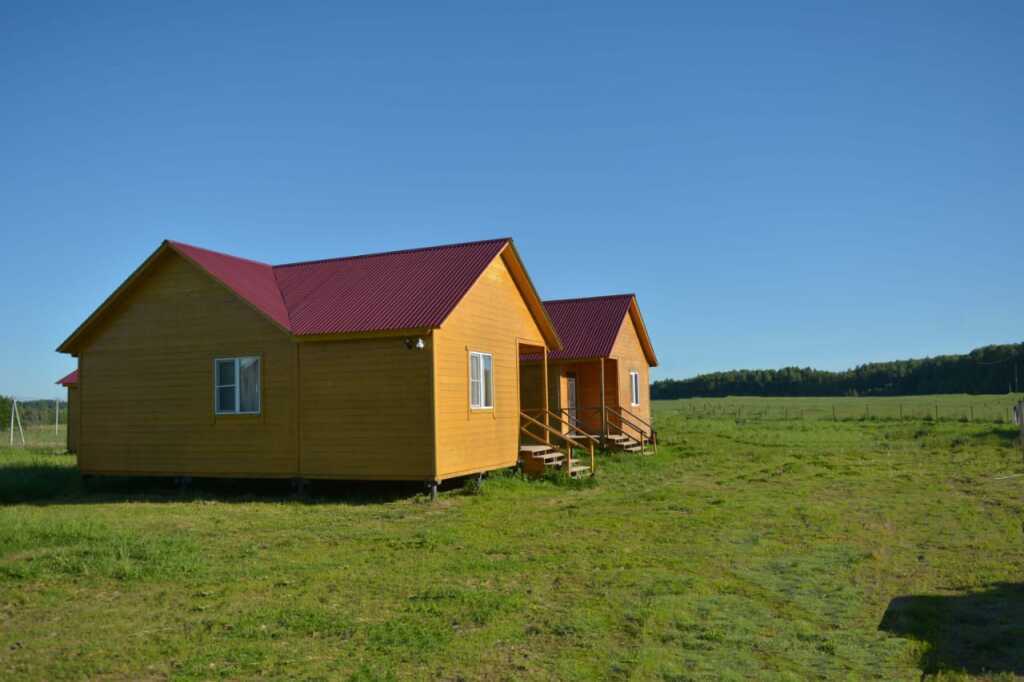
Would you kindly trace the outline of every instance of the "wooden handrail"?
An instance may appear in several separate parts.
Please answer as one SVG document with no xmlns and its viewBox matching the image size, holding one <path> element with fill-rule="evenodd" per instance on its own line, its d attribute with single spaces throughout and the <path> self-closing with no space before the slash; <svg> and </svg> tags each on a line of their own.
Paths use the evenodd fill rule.
<svg viewBox="0 0 1024 682">
<path fill-rule="evenodd" d="M 639 438 L 633 438 L 640 443 L 641 448 L 641 452 L 644 452 L 648 440 L 653 443 L 656 455 L 657 450 L 656 440 L 654 438 L 653 428 L 649 434 L 640 426 L 626 418 L 621 411 L 606 406 L 607 411 L 618 417 L 620 424 L 624 424 L 634 430 L 639 434 Z M 617 428 L 622 435 L 627 435 L 625 431 L 622 427 L 611 424 Z M 631 416 L 635 416 L 627 411 Z"/>
<path fill-rule="evenodd" d="M 521 412 L 521 418 L 522 418 L 536 426 L 540 427 L 546 431 L 563 439 L 567 443 L 585 450 L 583 445 L 571 437 L 564 434 L 560 431 L 554 429 L 548 425 L 530 416 L 524 412 Z"/>
<path fill-rule="evenodd" d="M 546 432 L 564 440 L 567 444 L 568 456 L 568 466 L 567 471 L 571 470 L 573 456 L 572 455 L 572 448 L 575 446 L 585 451 L 589 450 L 591 461 L 591 475 L 593 475 L 595 468 L 595 454 L 593 442 L 588 448 L 573 438 L 528 415 L 525 411 L 521 411 L 521 418 L 545 430 Z M 521 425 L 521 431 L 540 442 L 540 438 Z"/>
<path fill-rule="evenodd" d="M 657 453 L 657 436 L 652 424 L 646 422 L 635 414 L 625 408 L 619 408 L 624 412 L 638 421 L 648 429 L 649 439 L 653 446 L 655 455 Z"/>
<path fill-rule="evenodd" d="M 571 422 L 561 418 L 559 415 L 549 410 L 545 410 L 542 408 L 529 408 L 522 411 L 525 413 L 531 412 L 542 413 L 546 412 L 548 416 L 552 418 L 562 425 L 567 426 L 585 439 L 591 441 L 595 444 L 599 444 L 598 439 L 586 432 L 582 430 L 576 425 L 572 424 Z"/>
<path fill-rule="evenodd" d="M 652 425 L 648 423 L 641 418 L 624 407 L 618 408 L 623 412 L 629 415 L 638 422 L 642 425 L 647 427 L 648 431 L 653 433 L 653 429 Z"/>
<path fill-rule="evenodd" d="M 655 453 L 657 452 L 657 439 L 652 425 L 625 408 L 617 408 L 606 405 L 604 409 L 605 417 L 604 421 L 606 429 L 612 429 L 639 442 L 643 448 L 648 442 L 653 445 Z M 576 406 L 576 412 L 595 412 L 599 415 L 603 409 L 599 406 Z M 638 434 L 639 438 L 635 437 L 627 432 L 624 426 Z M 616 417 L 616 421 L 606 418 L 610 415 Z M 624 415 L 628 415 L 637 421 L 635 422 Z M 561 412 L 568 412 L 565 408 L 561 408 Z"/>
<path fill-rule="evenodd" d="M 614 415 L 618 417 L 619 421 L 638 433 L 641 441 L 646 441 L 647 435 L 643 428 L 632 422 L 619 412 L 613 408 L 609 407 L 605 408 Z M 625 434 L 625 431 L 620 426 L 616 426 L 621 433 Z"/>
</svg>

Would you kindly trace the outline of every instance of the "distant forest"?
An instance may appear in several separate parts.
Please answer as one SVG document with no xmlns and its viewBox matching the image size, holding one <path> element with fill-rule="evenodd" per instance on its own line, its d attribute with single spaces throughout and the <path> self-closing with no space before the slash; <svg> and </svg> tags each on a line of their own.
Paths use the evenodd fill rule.
<svg viewBox="0 0 1024 682">
<path fill-rule="evenodd" d="M 983 346 L 967 354 L 864 364 L 842 372 L 823 371 L 810 368 L 788 367 L 775 370 L 735 370 L 705 374 L 682 380 L 670 379 L 654 381 L 651 391 L 651 399 L 740 396 L 883 396 L 957 393 L 980 394 L 999 394 L 1018 391 L 1019 381 L 1024 380 L 1024 344 Z"/>
<path fill-rule="evenodd" d="M 23 427 L 42 424 L 54 424 L 54 400 L 32 400 L 30 401 L 18 401 L 18 411 Z M 6 396 L 0 396 L 0 431 L 7 431 L 10 426 L 12 399 Z M 67 415 L 67 401 L 60 401 L 60 414 L 61 423 L 66 423 Z"/>
</svg>

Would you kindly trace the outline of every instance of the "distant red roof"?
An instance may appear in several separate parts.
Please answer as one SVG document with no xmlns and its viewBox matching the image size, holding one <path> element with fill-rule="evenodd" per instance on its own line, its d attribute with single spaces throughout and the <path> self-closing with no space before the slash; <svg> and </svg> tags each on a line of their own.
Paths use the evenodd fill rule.
<svg viewBox="0 0 1024 682">
<path fill-rule="evenodd" d="M 56 382 L 55 383 L 65 386 L 77 385 L 78 381 L 78 370 L 76 370 L 67 375 Z"/>
<path fill-rule="evenodd" d="M 544 305 L 556 328 L 563 343 L 563 350 L 550 353 L 549 359 L 592 358 L 609 357 L 615 341 L 633 298 L 632 294 L 546 301 Z"/>
<path fill-rule="evenodd" d="M 634 293 L 583 298 L 544 301 L 544 305 L 563 343 L 563 349 L 550 352 L 549 359 L 557 360 L 609 357 L 624 320 L 633 307 L 637 331 L 649 362 L 653 366 L 658 364 L 637 307 Z"/>
<path fill-rule="evenodd" d="M 507 247 L 519 259 L 508 238 L 279 265 L 275 266 L 169 240 L 121 286 L 126 287 L 165 248 L 169 248 L 206 271 L 286 331 L 297 336 L 389 331 L 439 327 L 491 262 Z M 553 347 L 558 347 L 558 339 L 532 286 L 526 284 L 543 332 Z M 70 342 L 100 313 L 102 306 L 57 350 L 68 350 Z M 118 295 L 120 288 L 108 298 L 108 302 Z"/>
</svg>

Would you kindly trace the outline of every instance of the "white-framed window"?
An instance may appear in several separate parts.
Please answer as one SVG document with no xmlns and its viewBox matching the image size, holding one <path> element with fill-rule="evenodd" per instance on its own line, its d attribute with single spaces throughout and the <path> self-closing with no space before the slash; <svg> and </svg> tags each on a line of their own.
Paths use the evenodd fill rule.
<svg viewBox="0 0 1024 682">
<path fill-rule="evenodd" d="M 214 397 L 216 414 L 259 414 L 261 407 L 261 363 L 259 357 L 246 357 L 218 358 L 214 360 Z"/>
<path fill-rule="evenodd" d="M 637 406 L 640 404 L 640 376 L 638 371 L 632 370 L 630 373 L 631 395 L 631 406 Z"/>
<path fill-rule="evenodd" d="M 470 352 L 470 405 L 472 409 L 493 409 L 493 359 L 491 354 L 479 352 Z"/>
</svg>

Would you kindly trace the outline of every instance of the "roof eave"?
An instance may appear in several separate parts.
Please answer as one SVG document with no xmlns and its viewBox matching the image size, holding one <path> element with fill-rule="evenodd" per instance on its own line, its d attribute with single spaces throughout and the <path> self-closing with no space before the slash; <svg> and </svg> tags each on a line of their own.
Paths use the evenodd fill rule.
<svg viewBox="0 0 1024 682">
<path fill-rule="evenodd" d="M 637 301 L 636 295 L 632 294 L 628 313 L 629 312 L 634 324 L 649 366 L 654 367 L 658 366 L 658 361 Z"/>
<path fill-rule="evenodd" d="M 555 351 L 562 350 L 563 344 L 555 326 L 547 312 L 542 299 L 539 295 L 511 238 L 509 238 L 505 247 L 499 252 L 498 256 L 503 256 L 507 252 L 511 254 L 515 268 L 509 269 L 527 303 L 530 310 L 548 346 L 548 351 Z"/>
</svg>

